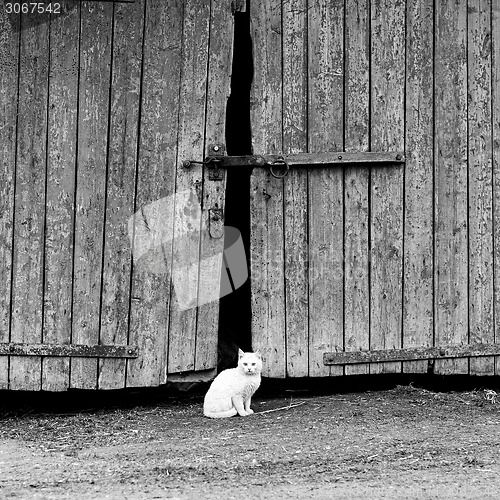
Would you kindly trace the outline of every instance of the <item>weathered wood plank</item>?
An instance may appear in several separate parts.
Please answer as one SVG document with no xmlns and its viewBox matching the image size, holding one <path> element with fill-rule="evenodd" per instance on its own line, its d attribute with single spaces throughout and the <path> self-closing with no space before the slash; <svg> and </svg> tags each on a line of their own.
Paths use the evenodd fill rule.
<svg viewBox="0 0 500 500">
<path fill-rule="evenodd" d="M 46 210 L 44 308 L 43 341 L 49 343 L 68 344 L 71 339 L 71 314 L 72 306 L 74 194 L 75 187 L 76 143 L 78 87 L 78 62 L 80 19 L 80 10 L 75 2 L 65 4 L 67 13 L 51 20 L 50 28 L 50 66 L 49 83 L 47 181 Z M 42 360 L 42 390 L 53 391 L 63 391 L 69 387 L 69 358 L 47 358 Z"/>
<path fill-rule="evenodd" d="M 72 343 L 87 344 L 94 344 L 98 342 L 102 270 L 107 153 L 108 116 L 111 56 L 111 44 L 113 5 L 109 3 L 95 2 L 81 2 L 80 71 L 79 94 L 78 141 L 76 189 L 76 199 L 73 300 Z M 70 382 L 71 388 L 95 389 L 97 385 L 97 359 L 72 359 Z"/>
<path fill-rule="evenodd" d="M 346 168 L 344 177 L 345 201 L 345 232 L 344 249 L 345 255 L 344 302 L 345 318 L 344 323 L 345 351 L 369 348 L 370 325 L 369 254 L 369 192 L 370 172 L 369 168 Z M 345 117 L 345 151 L 367 151 L 369 147 L 369 101 L 370 97 L 369 76 L 369 0 L 348 0 L 346 4 L 345 23 Z M 369 365 L 345 366 L 345 375 L 369 373 Z"/>
<path fill-rule="evenodd" d="M 19 19 L 14 25 L 7 15 L 4 8 L 0 12 L 0 75 L 0 342 L 8 342 L 10 330 L 11 287 L 14 205 L 14 189 L 16 150 L 16 127 L 17 121 L 19 62 Z M 9 359 L 3 356 L 0 360 L 0 390 L 8 389 Z"/>
<path fill-rule="evenodd" d="M 493 205 L 494 211 L 493 216 L 494 256 L 494 316 L 495 322 L 494 326 L 495 340 L 497 343 L 500 339 L 500 292 L 499 288 L 500 280 L 500 232 L 496 228 L 500 228 L 500 3 L 492 2 L 492 96 L 493 152 Z M 495 373 L 500 375 L 500 357 L 495 357 Z"/>
<path fill-rule="evenodd" d="M 43 260 L 46 170 L 47 110 L 49 43 L 49 24 L 43 24 L 23 29 L 24 17 L 21 21 L 21 35 L 18 122 L 14 230 L 11 337 L 11 342 L 42 342 L 43 273 Z M 41 390 L 41 358 L 16 357 L 10 360 L 10 389 L 15 390 Z"/>
<path fill-rule="evenodd" d="M 139 0 L 132 4 L 119 4 L 115 6 L 114 20 L 113 61 L 111 89 L 107 184 L 105 222 L 105 236 L 101 306 L 100 343 L 105 344 L 127 344 L 128 334 L 130 295 L 131 259 L 131 243 L 129 239 L 127 221 L 133 215 L 135 190 L 141 72 L 144 13 L 144 0 Z M 125 376 L 126 360 L 99 360 L 98 369 L 98 388 L 103 389 L 117 389 L 125 386 Z"/>
<path fill-rule="evenodd" d="M 308 203 L 308 222 L 298 220 L 308 232 L 309 286 L 309 376 L 343 375 L 343 367 L 328 368 L 321 363 L 324 350 L 344 347 L 343 259 L 343 171 L 326 168 L 319 168 L 299 174 L 306 180 L 308 174 L 308 195 L 303 197 Z M 308 128 L 308 148 L 310 153 L 321 153 L 343 149 L 343 98 L 344 70 L 343 66 L 344 18 L 344 1 L 316 0 L 308 5 L 308 83 L 309 95 L 307 124 Z M 290 313 L 290 305 L 287 299 L 287 318 Z M 336 157 L 343 160 L 344 152 Z"/>
<path fill-rule="evenodd" d="M 433 59 L 428 55 L 433 53 L 433 19 L 434 13 L 432 0 L 409 0 L 407 4 L 406 33 L 406 116 L 405 130 L 407 159 L 405 172 L 404 255 L 403 336 L 403 347 L 433 346 L 433 172 Z M 403 363 L 403 371 L 407 373 L 426 373 L 428 367 L 426 362 Z"/>
<path fill-rule="evenodd" d="M 302 377 L 308 375 L 309 328 L 308 313 L 309 308 L 308 285 L 308 228 L 307 224 L 308 184 L 308 174 L 304 169 L 296 168 L 289 172 L 284 181 L 284 214 L 285 294 L 286 314 L 285 318 L 286 340 L 285 364 L 287 377 Z M 297 153 L 307 151 L 307 76 L 307 2 L 303 0 L 292 0 L 282 3 L 283 33 L 283 65 L 282 69 L 283 89 L 283 153 Z"/>
<path fill-rule="evenodd" d="M 205 145 L 225 143 L 226 106 L 231 90 L 231 71 L 233 55 L 234 18 L 226 0 L 212 0 L 210 23 L 210 30 L 207 99 L 207 113 L 205 119 Z M 201 236 L 200 267 L 200 282 L 198 316 L 196 337 L 195 370 L 207 370 L 217 366 L 218 331 L 219 317 L 219 301 L 213 301 L 214 291 L 219 295 L 220 290 L 219 286 L 224 246 L 224 238 L 212 238 L 207 231 L 202 231 Z M 225 209 L 226 178 L 222 181 L 209 181 L 206 167 L 203 173 L 203 214 L 205 227 L 209 227 L 208 217 L 210 208 Z M 239 8 L 245 8 L 244 2 Z"/>
<path fill-rule="evenodd" d="M 179 105 L 179 84 L 180 80 L 183 4 L 181 0 L 166 3 L 160 0 L 147 1 L 146 7 L 140 136 L 135 209 L 137 214 L 129 221 L 129 232 L 133 239 L 133 251 L 134 255 L 129 343 L 140 346 L 141 358 L 127 361 L 127 386 L 133 387 L 158 385 L 166 381 L 166 361 L 170 298 L 170 260 L 173 229 L 173 194 L 175 190 L 175 174 Z"/>
<path fill-rule="evenodd" d="M 435 289 L 435 344 L 468 343 L 468 292 L 467 205 L 467 51 L 466 47 L 467 35 L 467 1 L 460 0 L 436 2 L 435 31 L 435 164 L 435 267 L 434 271 Z M 437 360 L 434 369 L 436 373 L 445 374 L 468 373 L 468 360 Z"/>
<path fill-rule="evenodd" d="M 468 153 L 468 168 L 469 276 L 469 342 L 474 343 L 490 343 L 494 341 L 493 290 L 493 231 L 492 166 L 491 79 L 491 0 L 480 0 L 468 5 Z M 494 358 L 490 357 L 477 359 L 471 357 L 469 366 L 470 374 L 481 375 L 494 375 Z"/>
<path fill-rule="evenodd" d="M 47 343 L 39 344 L 13 343 L 0 343 L 0 355 L 21 356 L 46 356 L 67 359 L 66 357 L 89 357 L 128 358 L 132 358 L 137 357 L 139 352 L 137 346 L 117 345 L 106 345 L 100 344 L 96 345 L 62 344 L 51 344 Z"/>
<path fill-rule="evenodd" d="M 377 350 L 365 351 L 330 353 L 324 353 L 324 360 L 325 364 L 330 365 L 353 363 L 367 363 L 365 362 L 377 363 L 391 361 L 423 360 L 449 358 L 462 358 L 472 356 L 490 356 L 494 354 L 500 354 L 500 344 L 493 344 L 477 343 L 479 344 L 451 345 L 439 347 L 420 347 L 401 349 Z"/>
<path fill-rule="evenodd" d="M 403 181 L 403 167 L 388 167 L 384 169 L 376 169 L 371 172 L 371 257 L 370 325 L 371 329 L 370 344 L 371 349 L 388 348 L 401 347 L 402 314 L 402 305 Z M 371 7 L 371 146 L 373 150 L 401 150 L 404 146 L 405 7 L 405 1 L 373 0 Z M 400 363 L 370 366 L 370 373 L 387 372 L 399 372 L 402 368 Z"/>
<path fill-rule="evenodd" d="M 251 207 L 250 211 L 252 232 L 250 241 L 251 263 L 252 341 L 252 349 L 261 351 L 264 362 L 263 375 L 276 378 L 285 376 L 285 332 L 283 204 L 283 181 L 272 177 L 267 170 L 255 169 L 251 176 L 250 183 Z M 254 153 L 282 153 L 282 43 L 281 0 L 272 0 L 265 2 L 251 3 L 250 8 L 251 30 L 254 50 L 253 55 L 255 63 L 251 102 L 252 144 Z"/>
<path fill-rule="evenodd" d="M 170 310 L 168 359 L 168 373 L 188 371 L 194 370 L 196 345 L 200 260 L 200 233 L 203 229 L 201 208 L 202 192 L 202 169 L 199 165 L 193 168 L 186 169 L 182 168 L 182 161 L 189 157 L 202 158 L 204 154 L 204 140 L 209 40 L 210 3 L 187 0 L 184 4 L 184 22 L 182 34 L 182 55 L 180 94 L 178 148 L 178 161 L 177 165 L 174 234 L 172 261 L 173 299 Z"/>
</svg>

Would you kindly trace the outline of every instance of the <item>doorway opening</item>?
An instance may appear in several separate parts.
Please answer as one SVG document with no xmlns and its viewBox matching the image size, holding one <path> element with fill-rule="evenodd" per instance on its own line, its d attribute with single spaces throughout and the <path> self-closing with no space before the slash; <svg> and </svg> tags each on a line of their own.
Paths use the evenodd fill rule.
<svg viewBox="0 0 500 500">
<path fill-rule="evenodd" d="M 231 84 L 231 92 L 227 103 L 226 116 L 226 149 L 228 155 L 237 156 L 252 154 L 250 113 L 250 92 L 253 76 L 252 42 L 250 32 L 250 23 L 249 0 L 246 1 L 246 12 L 235 12 L 234 39 Z M 234 367 L 239 347 L 245 351 L 251 350 L 251 307 L 250 284 L 249 278 L 245 284 L 220 300 L 219 335 L 219 371 L 228 367 Z M 251 168 L 247 169 L 227 170 L 227 179 L 225 213 L 225 225 L 237 228 L 240 232 L 244 245 L 248 264 L 250 235 L 250 180 Z"/>
</svg>

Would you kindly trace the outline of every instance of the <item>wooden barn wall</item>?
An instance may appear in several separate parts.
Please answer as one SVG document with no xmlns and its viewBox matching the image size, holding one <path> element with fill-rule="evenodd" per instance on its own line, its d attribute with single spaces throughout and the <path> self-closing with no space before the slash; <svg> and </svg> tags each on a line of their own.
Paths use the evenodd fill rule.
<svg viewBox="0 0 500 500">
<path fill-rule="evenodd" d="M 339 350 L 382 349 L 499 341 L 500 218 L 500 3 L 493 0 L 269 0 L 251 3 L 254 73 L 252 119 L 254 153 L 285 153 L 337 151 L 405 151 L 405 167 L 294 169 L 281 181 L 263 169 L 255 170 L 251 179 L 252 346 L 265 354 L 265 375 L 275 377 L 321 376 L 389 372 L 427 372 L 427 361 L 324 367 L 322 353 Z M 433 372 L 493 375 L 500 370 L 499 359 L 483 357 L 436 361 Z"/>
<path fill-rule="evenodd" d="M 2 5 L 0 24 L 0 343 L 101 344 L 136 345 L 141 352 L 138 359 L 0 356 L 0 388 L 18 390 L 113 389 L 128 386 L 153 386 L 166 382 L 167 373 L 213 369 L 217 362 L 218 306 L 210 303 L 184 311 L 174 306 L 170 262 L 164 247 L 148 258 L 133 262 L 129 234 L 131 217 L 140 209 L 146 228 L 158 223 L 158 215 L 146 207 L 183 189 L 195 190 L 205 207 L 224 206 L 225 182 L 208 183 L 203 169 L 177 169 L 184 159 L 203 159 L 205 144 L 224 141 L 225 107 L 230 90 L 233 18 L 230 4 L 223 0 L 136 0 L 131 3 L 68 1 L 61 2 L 63 15 L 8 15 Z M 222 240 L 209 239 L 204 231 L 176 241 L 170 251 L 183 255 L 194 251 L 214 255 L 221 251 Z M 173 222 L 167 240 L 174 240 L 174 205 L 160 217 Z"/>
</svg>

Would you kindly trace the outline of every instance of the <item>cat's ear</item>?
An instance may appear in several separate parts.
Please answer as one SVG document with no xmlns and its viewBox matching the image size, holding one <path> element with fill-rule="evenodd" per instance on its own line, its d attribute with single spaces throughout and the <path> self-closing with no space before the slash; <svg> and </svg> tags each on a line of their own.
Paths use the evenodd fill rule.
<svg viewBox="0 0 500 500">
<path fill-rule="evenodd" d="M 244 355 L 244 351 L 243 351 L 240 349 L 238 349 L 238 357 L 240 358 Z"/>
<path fill-rule="evenodd" d="M 262 359 L 262 357 L 260 351 L 256 351 L 254 354 L 260 359 Z"/>
</svg>

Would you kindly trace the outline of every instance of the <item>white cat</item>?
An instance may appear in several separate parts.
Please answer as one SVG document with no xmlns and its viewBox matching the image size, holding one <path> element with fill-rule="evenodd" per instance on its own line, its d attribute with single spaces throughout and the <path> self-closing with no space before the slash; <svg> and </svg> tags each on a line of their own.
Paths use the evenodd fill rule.
<svg viewBox="0 0 500 500">
<path fill-rule="evenodd" d="M 261 381 L 262 360 L 259 353 L 244 352 L 239 348 L 239 352 L 238 367 L 224 370 L 215 378 L 206 394 L 204 401 L 204 416 L 212 418 L 224 418 L 233 416 L 237 414 L 241 416 L 246 416 L 254 413 L 250 406 L 251 398 L 260 385 Z"/>
</svg>

